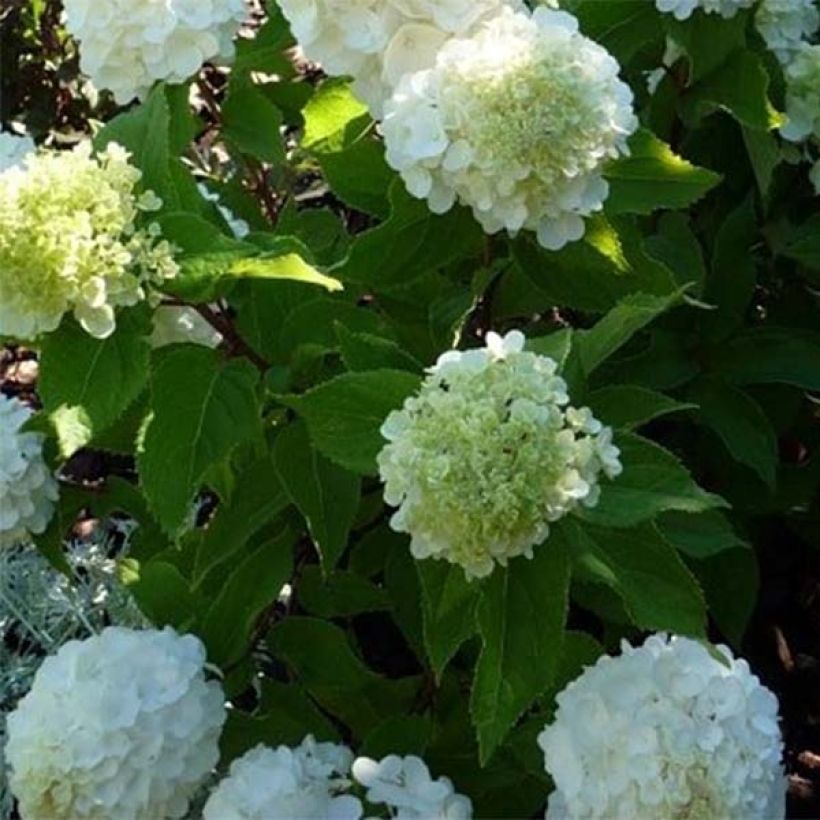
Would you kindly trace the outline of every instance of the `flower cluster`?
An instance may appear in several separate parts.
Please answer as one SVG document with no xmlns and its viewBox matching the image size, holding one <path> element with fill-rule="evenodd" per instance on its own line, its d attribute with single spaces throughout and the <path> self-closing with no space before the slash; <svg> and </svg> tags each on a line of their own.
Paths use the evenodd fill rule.
<svg viewBox="0 0 820 820">
<path fill-rule="evenodd" d="M 42 534 L 51 520 L 58 495 L 58 486 L 42 457 L 43 436 L 38 433 L 22 431 L 22 427 L 32 414 L 29 408 L 17 399 L 12 399 L 0 394 L 0 548 L 28 542 L 31 535 Z"/>
<path fill-rule="evenodd" d="M 344 793 L 350 786 L 349 776 L 353 755 L 347 747 L 330 743 L 318 743 L 309 735 L 297 748 L 281 746 L 275 749 L 259 745 L 232 763 L 229 773 L 211 794 L 203 810 L 203 820 L 267 820 L 271 818 L 332 818 L 336 820 L 358 820 L 362 814 L 362 807 L 358 798 Z"/>
<path fill-rule="evenodd" d="M 390 755 L 379 761 L 363 757 L 357 759 L 353 765 L 353 775 L 358 782 L 367 788 L 366 799 L 370 804 L 385 804 L 391 808 L 391 817 L 395 820 L 428 820 L 439 818 L 450 820 L 469 820 L 472 816 L 472 804 L 469 798 L 456 792 L 451 781 L 445 777 L 433 779 L 427 766 L 420 758 L 413 756 L 400 757 L 396 755 Z"/>
<path fill-rule="evenodd" d="M 369 106 L 375 116 L 381 116 L 384 104 L 403 75 L 431 66 L 437 51 L 450 36 L 466 32 L 478 22 L 496 13 L 503 6 L 523 8 L 520 0 L 352 0 L 280 0 L 280 5 L 307 58 L 319 62 L 329 74 L 353 76 L 355 91 Z"/>
<path fill-rule="evenodd" d="M 66 29 L 80 44 L 81 68 L 97 87 L 110 90 L 118 103 L 126 104 L 136 97 L 144 97 L 156 81 L 184 82 L 206 62 L 214 59 L 225 60 L 233 57 L 233 38 L 247 15 L 245 0 L 64 0 Z"/>
<path fill-rule="evenodd" d="M 106 526 L 100 526 L 85 537 L 70 540 L 65 546 L 64 556 L 71 571 L 70 577 L 53 567 L 33 544 L 0 550 L 0 817 L 11 817 L 13 799 L 7 784 L 3 750 L 5 746 L 5 717 L 29 689 L 38 668 L 46 656 L 55 652 L 68 640 L 87 637 L 108 625 L 143 627 L 146 623 L 130 594 L 117 578 L 117 556 L 124 552 L 133 524 L 112 521 Z"/>
<path fill-rule="evenodd" d="M 636 649 L 624 643 L 621 657 L 603 657 L 559 694 L 556 717 L 537 739 L 545 754 L 546 767 L 557 787 L 549 800 L 547 818 L 627 818 L 650 817 L 701 818 L 780 818 L 784 817 L 785 779 L 781 763 L 782 749 L 776 697 L 751 673 L 745 660 L 735 660 L 727 647 L 719 647 L 720 661 L 696 640 L 655 635 Z"/>
<path fill-rule="evenodd" d="M 813 0 L 762 0 L 755 15 L 755 25 L 770 50 L 774 52 L 781 62 L 787 63 L 793 55 L 794 50 L 820 27 L 820 14 Z"/>
<path fill-rule="evenodd" d="M 797 142 L 813 137 L 820 140 L 820 44 L 814 45 L 804 41 L 795 52 L 793 57 L 784 68 L 787 87 L 786 110 L 787 122 L 781 129 L 781 134 L 790 141 Z"/>
<path fill-rule="evenodd" d="M 26 157 L 35 150 L 35 143 L 28 137 L 20 136 L 10 132 L 0 132 L 0 173 L 10 168 L 21 164 Z"/>
<path fill-rule="evenodd" d="M 135 223 L 142 213 L 158 208 L 158 200 L 150 191 L 138 196 L 136 190 L 141 172 L 129 163 L 125 150 L 113 144 L 97 157 L 92 156 L 90 145 L 84 144 L 69 152 L 42 152 L 30 155 L 23 166 L 15 166 L 0 174 L 0 334 L 28 340 L 57 328 L 65 312 L 72 311 L 82 326 L 94 337 L 105 338 L 115 330 L 115 307 L 133 305 L 146 296 L 146 286 L 177 275 L 170 244 L 160 239 L 157 225 L 139 229 Z"/>
<path fill-rule="evenodd" d="M 11 768 L 10 785 L 19 802 L 21 814 L 30 820 L 61 818 L 173 818 L 184 816 L 192 793 L 218 760 L 218 737 L 226 715 L 221 685 L 204 680 L 205 649 L 194 636 L 178 636 L 172 629 L 138 631 L 110 626 L 100 634 L 83 641 L 70 641 L 40 666 L 31 689 L 8 719 L 7 761 Z"/>
<path fill-rule="evenodd" d="M 579 33 L 577 19 L 566 13 L 539 7 L 531 16 L 506 9 L 482 25 L 470 38 L 452 38 L 440 50 L 433 68 L 405 76 L 387 105 L 383 128 L 389 164 L 401 173 L 410 193 L 427 200 L 432 211 L 443 214 L 458 200 L 470 207 L 486 232 L 535 230 L 542 246 L 554 250 L 584 235 L 584 217 L 602 208 L 609 192 L 603 173 L 605 162 L 628 152 L 627 139 L 637 126 L 631 89 L 618 78 L 619 65 L 605 49 Z"/>
<path fill-rule="evenodd" d="M 568 406 L 567 384 L 557 375 L 557 365 L 551 358 L 523 351 L 525 338 L 516 330 L 502 338 L 490 332 L 486 348 L 464 352 L 450 351 L 439 358 L 417 395 L 407 399 L 403 408 L 390 414 L 381 428 L 388 443 L 377 458 L 387 503 L 399 508 L 390 521 L 395 530 L 412 534 L 411 551 L 417 559 L 436 557 L 463 566 L 468 578 L 488 576 L 496 565 L 520 555 L 532 556 L 532 548 L 547 537 L 550 524 L 579 505 L 592 506 L 599 500 L 599 474 L 615 477 L 621 472 L 618 449 L 612 444 L 612 431 L 596 420 L 588 409 Z"/>
<path fill-rule="evenodd" d="M 742 9 L 749 8 L 754 5 L 755 0 L 655 0 L 657 9 L 663 13 L 671 13 L 679 20 L 687 20 L 697 8 L 709 14 L 718 14 L 722 17 L 728 19 L 733 17 Z"/>
</svg>

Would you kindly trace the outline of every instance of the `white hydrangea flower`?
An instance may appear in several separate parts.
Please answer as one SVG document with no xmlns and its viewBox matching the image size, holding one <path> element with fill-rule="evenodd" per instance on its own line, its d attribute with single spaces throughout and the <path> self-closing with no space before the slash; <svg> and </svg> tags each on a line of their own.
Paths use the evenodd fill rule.
<svg viewBox="0 0 820 820">
<path fill-rule="evenodd" d="M 813 136 L 820 138 L 820 44 L 803 43 L 794 53 L 793 57 L 784 67 L 786 82 L 786 111 L 787 121 L 780 131 L 783 137 L 794 142 L 799 142 Z"/>
<path fill-rule="evenodd" d="M 121 105 L 146 95 L 155 81 L 184 82 L 210 60 L 229 60 L 233 55 L 233 38 L 247 15 L 246 0 L 64 0 L 65 24 L 68 31 L 80 44 L 81 69 L 98 88 L 110 90 Z"/>
<path fill-rule="evenodd" d="M 350 787 L 349 774 L 353 756 L 347 747 L 330 743 L 318 743 L 309 735 L 297 748 L 281 746 L 275 749 L 259 745 L 232 763 L 227 777 L 222 780 L 207 801 L 203 813 L 204 820 L 289 820 L 293 818 L 309 818 L 313 820 L 358 820 L 362 814 L 361 802 L 355 796 L 343 794 Z"/>
<path fill-rule="evenodd" d="M 555 820 L 632 820 L 636 818 L 736 818 L 740 820 L 782 820 L 785 812 L 785 779 L 781 761 L 783 746 L 779 727 L 777 699 L 727 647 L 717 647 L 725 662 L 715 659 L 703 645 L 690 639 L 655 635 L 637 649 L 624 642 L 619 658 L 604 656 L 558 695 L 555 719 L 539 736 L 538 742 L 545 754 L 545 764 L 557 787 L 549 799 L 546 817 Z"/>
<path fill-rule="evenodd" d="M 330 75 L 353 77 L 355 91 L 377 117 L 381 116 L 384 104 L 403 75 L 432 65 L 438 50 L 449 36 L 464 33 L 505 6 L 522 9 L 521 0 L 280 0 L 280 5 L 306 57 L 321 64 Z"/>
<path fill-rule="evenodd" d="M 0 133 L 0 173 L 10 168 L 21 164 L 26 157 L 35 150 L 36 146 L 31 138 L 4 131 Z"/>
<path fill-rule="evenodd" d="M 31 690 L 8 718 L 6 758 L 11 768 L 10 785 L 26 820 L 75 820 L 79 818 L 137 820 L 183 817 L 193 792 L 219 760 L 218 738 L 225 719 L 224 698 L 220 684 L 204 680 L 205 648 L 195 636 L 178 636 L 172 629 L 140 631 L 111 626 L 98 635 L 82 641 L 70 641 L 39 667 Z"/>
<path fill-rule="evenodd" d="M 469 798 L 456 792 L 451 781 L 446 776 L 433 780 L 425 762 L 416 756 L 400 757 L 396 755 L 390 755 L 377 762 L 369 758 L 360 757 L 353 763 L 353 777 L 367 789 L 366 800 L 372 804 L 385 804 L 390 808 L 392 820 L 470 820 L 473 815 L 472 804 Z"/>
<path fill-rule="evenodd" d="M 155 311 L 153 317 L 153 329 L 150 341 L 152 347 L 157 348 L 173 344 L 195 344 L 216 349 L 221 343 L 223 338 L 193 307 L 161 305 Z"/>
<path fill-rule="evenodd" d="M 148 191 L 137 197 L 136 188 L 142 173 L 128 162 L 128 154 L 114 143 L 95 158 L 87 142 L 70 151 L 42 151 L 28 156 L 23 166 L 15 166 L 0 174 L 0 334 L 28 340 L 57 328 L 64 314 L 70 311 L 91 335 L 103 339 L 115 331 L 115 307 L 133 305 L 145 297 L 148 284 L 159 284 L 178 273 L 170 244 L 160 239 L 157 225 L 137 229 L 136 222 L 141 214 L 159 208 L 158 198 Z"/>
<path fill-rule="evenodd" d="M 32 535 L 43 534 L 51 520 L 58 495 L 58 486 L 43 458 L 42 450 L 44 437 L 38 433 L 22 431 L 22 427 L 32 414 L 30 409 L 20 401 L 0 394 L 0 548 L 29 542 Z"/>
<path fill-rule="evenodd" d="M 820 14 L 813 0 L 762 0 L 755 15 L 755 25 L 770 50 L 774 52 L 780 61 L 784 63 L 788 62 L 796 48 L 816 31 L 820 25 Z"/>
<path fill-rule="evenodd" d="M 726 19 L 733 18 L 740 10 L 752 7 L 757 0 L 655 0 L 657 9 L 661 12 L 673 14 L 677 20 L 687 20 L 697 8 L 709 14 L 717 14 Z"/>
<path fill-rule="evenodd" d="M 506 9 L 478 27 L 471 37 L 451 39 L 441 48 L 434 68 L 405 76 L 387 105 L 383 128 L 389 164 L 400 172 L 412 196 L 426 199 L 432 211 L 443 214 L 458 200 L 470 207 L 486 232 L 535 230 L 542 246 L 554 250 L 584 235 L 584 217 L 601 208 L 609 193 L 602 171 L 607 160 L 628 152 L 627 139 L 637 126 L 631 89 L 618 78 L 619 65 L 606 50 L 579 33 L 577 20 L 567 13 L 539 7 L 531 16 Z"/>
<path fill-rule="evenodd" d="M 546 540 L 550 525 L 580 504 L 594 507 L 600 495 L 599 474 L 615 477 L 621 472 L 618 448 L 612 444 L 612 429 L 603 427 L 588 410 L 568 407 L 567 384 L 556 374 L 557 366 L 551 358 L 524 351 L 525 337 L 514 330 L 503 338 L 489 332 L 486 348 L 443 353 L 416 395 L 407 399 L 402 409 L 391 413 L 380 430 L 388 442 L 377 458 L 387 503 L 399 508 L 390 521 L 394 530 L 411 533 L 411 553 L 418 559 L 435 557 L 463 566 L 468 578 L 489 576 L 497 562 L 504 567 L 509 559 L 522 555 L 532 557 L 532 547 Z"/>
</svg>

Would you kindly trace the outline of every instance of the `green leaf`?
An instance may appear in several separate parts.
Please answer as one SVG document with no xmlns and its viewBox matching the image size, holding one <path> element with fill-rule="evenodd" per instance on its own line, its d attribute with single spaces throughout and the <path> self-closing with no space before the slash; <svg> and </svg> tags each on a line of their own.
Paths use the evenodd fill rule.
<svg viewBox="0 0 820 820">
<path fill-rule="evenodd" d="M 393 619 L 400 629 L 410 647 L 419 659 L 424 659 L 423 621 L 421 609 L 421 589 L 415 566 L 416 562 L 409 550 L 406 536 L 401 536 L 389 542 L 390 549 L 384 568 L 384 581 L 391 601 Z"/>
<path fill-rule="evenodd" d="M 788 244 L 783 248 L 783 252 L 786 256 L 799 262 L 813 270 L 820 270 L 820 215 L 814 215 L 798 226 L 789 239 Z"/>
<path fill-rule="evenodd" d="M 737 651 L 741 649 L 746 630 L 758 599 L 760 582 L 758 563 L 755 552 L 749 549 L 735 549 L 722 552 L 701 560 L 691 560 L 690 565 L 704 590 L 711 616 L 723 634 Z"/>
<path fill-rule="evenodd" d="M 44 408 L 49 415 L 56 429 L 62 457 L 67 458 L 109 428 L 123 414 L 144 388 L 148 380 L 150 348 L 147 337 L 150 332 L 150 314 L 141 308 L 119 312 L 117 331 L 106 339 L 94 339 L 70 319 L 64 321 L 58 331 L 45 335 L 41 349 L 41 375 L 39 389 Z"/>
<path fill-rule="evenodd" d="M 752 327 L 741 332 L 713 352 L 710 364 L 712 372 L 735 384 L 789 384 L 808 390 L 820 390 L 820 334 L 798 328 L 776 327 Z"/>
<path fill-rule="evenodd" d="M 311 438 L 318 449 L 329 458 L 349 470 L 366 475 L 376 473 L 376 456 L 386 443 L 379 430 L 390 412 L 400 407 L 405 399 L 419 387 L 420 377 L 403 371 L 391 370 L 377 370 L 365 372 L 344 374 L 321 384 L 301 396 L 282 397 L 280 401 L 300 414 L 307 423 Z"/>
<path fill-rule="evenodd" d="M 222 361 L 217 352 L 198 347 L 186 346 L 169 351 L 160 361 L 153 375 L 150 404 L 151 417 L 138 456 L 138 467 L 142 486 L 151 507 L 166 532 L 174 535 L 184 524 L 192 501 L 207 470 L 227 458 L 238 444 L 258 437 L 260 433 L 260 410 L 255 391 L 258 375 L 252 365 L 243 360 Z"/>
<path fill-rule="evenodd" d="M 639 129 L 630 140 L 630 155 L 614 161 L 607 166 L 605 175 L 610 184 L 610 193 L 605 206 L 607 213 L 614 214 L 624 213 L 649 214 L 656 210 L 685 208 L 700 199 L 721 181 L 720 175 L 709 170 L 695 166 L 672 151 L 670 147 L 645 129 Z"/>
<path fill-rule="evenodd" d="M 650 254 L 664 263 L 675 275 L 678 283 L 682 286 L 693 282 L 700 293 L 707 274 L 702 247 L 692 228 L 687 214 L 673 212 L 662 215 L 658 221 L 658 232 L 647 239 L 646 244 Z"/>
<path fill-rule="evenodd" d="M 663 21 L 670 37 L 681 46 L 688 55 L 691 65 L 689 81 L 694 84 L 704 77 L 716 71 L 732 56 L 746 45 L 747 14 L 743 11 L 726 20 L 716 14 L 695 13 L 685 21 L 678 21 L 671 15 L 663 15 Z"/>
<path fill-rule="evenodd" d="M 738 50 L 715 71 L 692 88 L 684 101 L 684 111 L 690 119 L 697 120 L 717 109 L 726 111 L 747 128 L 768 131 L 782 125 L 784 118 L 773 108 L 768 95 L 770 79 L 765 67 L 757 55 L 747 50 Z"/>
<path fill-rule="evenodd" d="M 603 312 L 610 309 L 619 300 L 637 291 L 661 295 L 670 294 L 678 288 L 672 273 L 667 267 L 646 255 L 642 237 L 634 223 L 623 217 L 617 219 L 617 225 L 598 218 L 588 221 L 588 230 L 583 241 L 572 243 L 558 252 L 549 252 L 539 247 L 532 237 L 523 235 L 512 242 L 514 273 L 520 272 L 531 283 L 522 301 L 522 308 L 538 308 L 542 310 L 555 305 L 591 312 Z"/>
<path fill-rule="evenodd" d="M 210 571 L 231 558 L 255 535 L 259 532 L 290 504 L 290 500 L 280 481 L 270 457 L 263 457 L 243 470 L 235 477 L 236 485 L 230 499 L 222 501 L 204 533 L 196 558 L 194 577 L 195 584 L 199 585 Z"/>
<path fill-rule="evenodd" d="M 364 138 L 341 151 L 330 153 L 320 153 L 315 156 L 325 178 L 336 196 L 350 207 L 380 218 L 386 218 L 390 212 L 388 193 L 391 184 L 395 179 L 395 174 L 389 167 L 385 159 L 385 150 L 383 144 L 372 138 Z"/>
<path fill-rule="evenodd" d="M 661 393 L 635 385 L 614 385 L 596 390 L 588 395 L 586 402 L 599 420 L 606 425 L 618 428 L 637 428 L 657 418 L 668 414 L 697 408 L 696 404 L 680 402 Z"/>
<path fill-rule="evenodd" d="M 143 172 L 140 184 L 142 190 L 151 190 L 162 199 L 165 208 L 172 210 L 180 207 L 180 199 L 172 180 L 170 169 L 171 158 L 170 145 L 170 109 L 166 95 L 166 87 L 162 84 L 157 84 L 142 104 L 114 118 L 96 135 L 94 143 L 98 151 L 113 142 L 125 148 L 131 155 L 131 162 Z"/>
<path fill-rule="evenodd" d="M 347 368 L 352 371 L 365 371 L 384 368 L 388 369 L 403 370 L 413 373 L 420 373 L 422 369 L 421 363 L 394 342 L 375 335 L 364 333 L 355 333 L 340 322 L 336 322 L 335 327 L 342 357 Z"/>
<path fill-rule="evenodd" d="M 274 462 L 281 484 L 305 519 L 313 541 L 320 555 L 324 572 L 329 574 L 338 563 L 347 545 L 349 535 L 358 507 L 360 495 L 360 482 L 358 478 L 327 459 L 313 448 L 304 423 L 287 425 L 278 435 L 273 450 Z"/>
<path fill-rule="evenodd" d="M 292 76 L 293 72 L 292 62 L 285 52 L 293 45 L 293 40 L 287 23 L 281 11 L 275 5 L 266 9 L 266 21 L 252 38 L 238 37 L 236 41 L 236 55 L 231 66 L 232 75 L 245 75 L 256 72 L 284 77 Z"/>
<path fill-rule="evenodd" d="M 128 589 L 134 597 L 140 609 L 151 621 L 157 627 L 168 625 L 185 632 L 189 627 L 198 609 L 197 597 L 192 593 L 186 580 L 174 565 L 158 560 L 142 565 L 131 561 L 131 570 L 136 574 L 127 581 Z"/>
<path fill-rule="evenodd" d="M 704 300 L 717 308 L 703 316 L 702 321 L 705 335 L 711 340 L 724 340 L 744 323 L 757 283 L 757 273 L 755 259 L 751 250 L 758 238 L 758 231 L 753 196 L 749 195 L 741 205 L 729 213 L 721 225 L 716 237 L 709 275 L 706 281 Z"/>
<path fill-rule="evenodd" d="M 725 515 L 717 510 L 712 510 L 695 515 L 677 512 L 663 513 L 656 522 L 662 536 L 679 551 L 692 558 L 704 559 L 732 549 L 749 548 L 749 544 L 740 538 Z"/>
<path fill-rule="evenodd" d="M 232 87 L 222 107 L 222 136 L 242 152 L 262 162 L 275 164 L 283 161 L 285 157 L 284 148 L 280 134 L 282 123 L 282 116 L 280 112 L 259 89 L 249 84 L 243 84 L 238 87 Z"/>
<path fill-rule="evenodd" d="M 379 761 L 389 755 L 413 755 L 420 756 L 424 754 L 431 739 L 433 726 L 429 717 L 418 715 L 397 715 L 388 718 L 372 730 L 365 739 L 359 754 Z"/>
<path fill-rule="evenodd" d="M 779 457 L 777 437 L 768 419 L 762 409 L 748 393 L 726 382 L 716 379 L 702 378 L 693 383 L 688 392 L 689 397 L 700 406 L 699 416 L 719 437 L 735 460 L 749 467 L 771 488 L 775 483 Z"/>
<path fill-rule="evenodd" d="M 629 63 L 634 56 L 649 43 L 662 40 L 663 32 L 661 17 L 651 3 L 641 3 L 634 0 L 570 0 L 561 4 L 563 9 L 577 16 L 583 33 L 603 46 L 623 65 Z"/>
<path fill-rule="evenodd" d="M 369 670 L 351 650 L 344 632 L 332 623 L 310 618 L 292 616 L 277 624 L 270 634 L 270 648 L 289 666 L 296 678 L 326 711 L 336 716 L 348 726 L 358 738 L 363 738 L 376 726 L 389 717 L 408 712 L 415 698 L 418 680 L 414 678 L 389 680 Z"/>
<path fill-rule="evenodd" d="M 262 694 L 258 713 L 252 715 L 237 708 L 230 709 L 220 739 L 221 762 L 226 765 L 259 744 L 275 747 L 280 744 L 295 747 L 299 745 L 308 733 L 320 741 L 339 742 L 339 733 L 329 719 L 322 714 L 315 704 L 298 684 L 281 682 L 266 678 L 261 682 Z"/>
<path fill-rule="evenodd" d="M 638 332 L 662 314 L 681 301 L 681 290 L 666 296 L 654 296 L 642 293 L 637 293 L 626 297 L 621 301 L 591 329 L 586 331 L 577 331 L 575 335 L 575 347 L 579 354 L 581 363 L 586 374 L 590 374 L 625 344 Z"/>
<path fill-rule="evenodd" d="M 267 542 L 232 567 L 230 573 L 223 580 L 219 593 L 207 611 L 197 632 L 207 647 L 209 660 L 225 669 L 237 662 L 249 650 L 249 643 L 260 616 L 271 604 L 275 603 L 284 584 L 290 580 L 293 563 L 290 538 Z"/>
<path fill-rule="evenodd" d="M 300 605 L 309 613 L 327 619 L 352 616 L 361 613 L 389 610 L 391 605 L 385 591 L 370 581 L 352 572 L 344 570 L 335 570 L 324 577 L 319 567 L 315 565 L 304 567 L 299 582 L 298 593 Z"/>
<path fill-rule="evenodd" d="M 317 153 L 329 153 L 341 151 L 355 142 L 372 126 L 366 107 L 353 93 L 349 82 L 342 79 L 331 79 L 324 82 L 305 107 L 303 111 L 305 123 L 301 144 L 302 148 Z"/>
<path fill-rule="evenodd" d="M 436 678 L 440 680 L 447 665 L 462 644 L 477 633 L 475 614 L 481 591 L 480 584 L 467 582 L 463 568 L 443 561 L 424 560 L 415 562 L 421 586 L 421 603 L 423 618 L 423 633 L 426 652 Z"/>
<path fill-rule="evenodd" d="M 468 210 L 456 207 L 445 215 L 437 216 L 431 213 L 426 202 L 412 198 L 406 191 L 401 180 L 395 180 L 390 189 L 391 216 L 376 227 L 357 236 L 346 261 L 331 271 L 343 281 L 361 283 L 381 292 L 386 289 L 403 286 L 414 276 L 444 267 L 454 261 L 480 255 L 485 240 L 480 228 Z M 437 241 L 446 236 L 447 243 Z"/>
<path fill-rule="evenodd" d="M 768 197 L 771 188 L 774 172 L 783 160 L 783 155 L 777 138 L 771 132 L 742 127 L 743 137 L 760 192 L 764 199 Z"/>
<path fill-rule="evenodd" d="M 600 501 L 597 506 L 579 511 L 578 516 L 593 524 L 614 527 L 629 527 L 650 520 L 662 512 L 672 510 L 694 513 L 728 505 L 720 497 L 707 492 L 698 486 L 675 456 L 655 443 L 631 433 L 620 433 L 615 440 L 621 451 L 621 460 L 624 467 L 623 473 L 614 480 L 603 482 Z"/>
<path fill-rule="evenodd" d="M 567 543 L 577 578 L 607 586 L 619 595 L 636 626 L 646 630 L 666 630 L 686 635 L 703 636 L 705 631 L 706 611 L 703 595 L 696 581 L 673 547 L 664 540 L 657 528 L 648 525 L 628 530 L 613 530 L 590 527 L 567 519 L 559 525 L 551 537 Z"/>
<path fill-rule="evenodd" d="M 568 556 L 561 547 L 548 542 L 536 548 L 533 562 L 520 558 L 513 561 L 506 570 L 494 572 L 483 586 L 478 611 L 478 621 L 482 642 L 482 649 L 476 668 L 471 697 L 471 713 L 478 737 L 481 763 L 486 764 L 513 725 L 534 700 L 550 686 L 560 666 L 568 602 L 569 572 Z"/>
</svg>

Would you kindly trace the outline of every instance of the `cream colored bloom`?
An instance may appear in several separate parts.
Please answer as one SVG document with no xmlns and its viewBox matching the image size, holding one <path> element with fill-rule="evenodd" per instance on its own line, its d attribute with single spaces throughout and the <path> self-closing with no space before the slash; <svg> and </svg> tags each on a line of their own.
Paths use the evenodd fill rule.
<svg viewBox="0 0 820 820">
<path fill-rule="evenodd" d="M 23 431 L 22 427 L 31 415 L 31 411 L 17 399 L 12 399 L 0 394 L 0 548 L 29 542 L 32 535 L 43 534 L 51 520 L 58 495 L 58 486 L 42 456 L 43 435 L 36 433 Z"/>
<path fill-rule="evenodd" d="M 6 759 L 11 769 L 10 785 L 25 820 L 112 820 L 153 820 L 184 817 L 190 797 L 219 760 L 218 739 L 225 718 L 224 697 L 220 684 L 204 680 L 205 648 L 194 636 L 178 636 L 172 629 L 140 631 L 111 626 L 95 637 L 66 643 L 38 669 L 32 688 L 9 717 Z"/>
<path fill-rule="evenodd" d="M 390 523 L 395 530 L 411 534 L 411 552 L 416 559 L 437 558 L 462 566 L 468 578 L 483 577 L 516 556 L 532 557 L 532 548 L 547 539 L 550 524 L 580 505 L 594 506 L 599 498 L 599 475 L 614 477 L 621 472 L 618 449 L 613 445 L 611 431 L 600 424 L 588 410 L 568 407 L 567 385 L 558 375 L 555 361 L 523 350 L 525 338 L 515 330 L 503 338 L 488 333 L 486 348 L 445 353 L 430 371 L 418 394 L 407 399 L 403 408 L 390 414 L 381 428 L 388 443 L 377 458 L 387 503 L 398 508 Z"/>
<path fill-rule="evenodd" d="M 245 0 L 64 0 L 66 29 L 79 41 L 82 70 L 98 88 L 110 90 L 119 103 L 126 103 L 137 97 L 144 97 L 156 81 L 185 82 L 209 60 L 229 60 L 233 54 L 233 39 L 248 12 Z"/>
<path fill-rule="evenodd" d="M 281 746 L 274 749 L 260 744 L 232 763 L 228 776 L 221 781 L 208 799 L 203 812 L 203 820 L 298 820 L 358 820 L 363 813 L 359 798 L 345 794 L 351 784 L 348 778 L 353 756 L 347 747 L 330 743 L 318 743 L 309 735 L 297 748 Z"/>
<path fill-rule="evenodd" d="M 584 217 L 602 208 L 609 191 L 603 173 L 607 161 L 628 152 L 627 139 L 637 126 L 630 88 L 618 78 L 619 64 L 601 47 L 579 33 L 577 20 L 567 13 L 540 8 L 531 15 L 505 9 L 477 27 L 469 36 L 452 38 L 440 49 L 432 69 L 405 75 L 387 105 L 383 127 L 389 165 L 399 171 L 411 195 L 426 199 L 433 213 L 444 213 L 458 201 L 470 207 L 486 232 L 533 230 L 544 247 L 555 250 L 584 235 Z"/>
<path fill-rule="evenodd" d="M 280 0 L 280 5 L 292 28 L 294 34 L 308 59 L 320 63 L 328 74 L 339 76 L 350 75 L 354 80 L 354 89 L 376 117 L 382 116 L 385 102 L 404 74 L 430 67 L 434 61 L 436 52 L 448 37 L 467 32 L 479 22 L 492 16 L 505 6 L 523 10 L 522 0 Z"/>
<path fill-rule="evenodd" d="M 29 155 L 23 164 L 0 173 L 0 335 L 26 340 L 56 329 L 65 314 L 71 312 L 87 332 L 100 339 L 108 336 L 116 329 L 115 308 L 135 304 L 145 297 L 147 288 L 177 274 L 170 245 L 160 239 L 157 227 L 139 228 L 137 222 L 145 212 L 156 209 L 159 200 L 149 192 L 137 197 L 136 187 L 141 175 L 121 147 L 112 144 L 98 157 L 91 156 L 91 147 L 86 143 L 70 152 L 44 151 Z"/>
<path fill-rule="evenodd" d="M 727 647 L 717 647 L 724 660 L 716 660 L 702 644 L 689 639 L 655 635 L 637 649 L 624 642 L 620 657 L 603 656 L 558 695 L 556 716 L 537 739 L 545 754 L 545 764 L 557 787 L 548 800 L 548 820 L 631 820 L 649 818 L 684 820 L 782 820 L 785 812 L 785 780 L 782 763 L 783 744 L 778 723 L 778 703 L 774 695 L 752 674 L 746 661 L 735 659 Z"/>
</svg>

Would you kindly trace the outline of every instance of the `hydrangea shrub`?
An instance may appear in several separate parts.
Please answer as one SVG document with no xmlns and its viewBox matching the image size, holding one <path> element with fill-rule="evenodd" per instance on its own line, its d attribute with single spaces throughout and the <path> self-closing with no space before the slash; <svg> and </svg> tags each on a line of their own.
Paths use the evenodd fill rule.
<svg viewBox="0 0 820 820">
<path fill-rule="evenodd" d="M 114 519 L 134 529 L 128 553 L 110 560 L 150 630 L 110 630 L 52 652 L 10 722 L 6 758 L 22 816 L 103 816 L 116 803 L 135 816 L 268 817 L 297 812 L 349 818 L 390 812 L 398 818 L 577 816 L 727 816 L 782 815 L 782 746 L 774 697 L 741 659 L 760 581 L 757 548 L 772 530 L 806 542 L 816 533 L 817 448 L 820 135 L 818 7 L 812 0 L 564 0 L 559 3 L 512 0 L 64 1 L 64 16 L 31 3 L 8 14 L 25 82 L 4 97 L 0 141 L 0 341 L 36 352 L 40 378 L 22 398 L 0 397 L 0 550 L 36 549 L 71 584 L 64 545 L 80 522 Z"/>
</svg>

